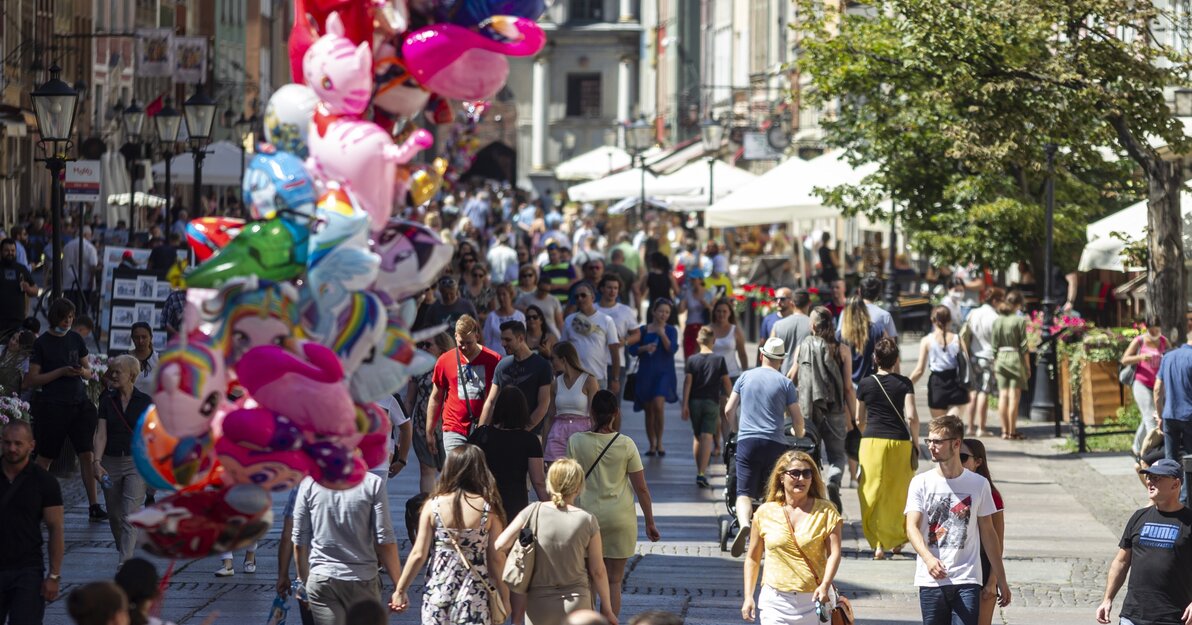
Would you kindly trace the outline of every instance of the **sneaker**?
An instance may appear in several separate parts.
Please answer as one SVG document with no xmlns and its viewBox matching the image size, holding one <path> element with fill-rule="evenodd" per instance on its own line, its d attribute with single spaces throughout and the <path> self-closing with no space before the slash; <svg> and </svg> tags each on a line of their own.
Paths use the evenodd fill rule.
<svg viewBox="0 0 1192 625">
<path fill-rule="evenodd" d="M 750 526 L 743 526 L 737 534 L 731 546 L 730 552 L 733 557 L 740 557 L 745 551 L 747 541 L 750 531 Z"/>
<path fill-rule="evenodd" d="M 233 576 L 235 572 L 233 568 L 226 568 L 222 567 L 213 573 L 217 577 L 228 577 Z"/>
<path fill-rule="evenodd" d="M 243 566 L 244 573 L 248 574 L 252 574 L 256 572 L 257 566 L 255 561 L 246 561 Z"/>
<path fill-rule="evenodd" d="M 709 488 L 709 482 L 705 475 L 697 475 L 696 480 L 696 484 L 701 488 Z"/>
<path fill-rule="evenodd" d="M 96 522 L 104 521 L 108 519 L 108 515 L 101 505 L 98 504 L 94 504 L 89 507 L 89 521 Z"/>
</svg>

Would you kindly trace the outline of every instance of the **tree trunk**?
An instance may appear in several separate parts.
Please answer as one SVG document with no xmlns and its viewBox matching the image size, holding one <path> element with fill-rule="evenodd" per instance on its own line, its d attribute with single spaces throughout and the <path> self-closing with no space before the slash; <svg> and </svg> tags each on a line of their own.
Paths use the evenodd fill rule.
<svg viewBox="0 0 1192 625">
<path fill-rule="evenodd" d="M 1148 246 L 1149 250 L 1147 296 L 1150 311 L 1159 316 L 1164 334 L 1173 345 L 1184 344 L 1187 326 L 1187 316 L 1186 287 L 1182 229 L 1179 169 L 1178 163 L 1160 161 L 1148 169 Z"/>
</svg>

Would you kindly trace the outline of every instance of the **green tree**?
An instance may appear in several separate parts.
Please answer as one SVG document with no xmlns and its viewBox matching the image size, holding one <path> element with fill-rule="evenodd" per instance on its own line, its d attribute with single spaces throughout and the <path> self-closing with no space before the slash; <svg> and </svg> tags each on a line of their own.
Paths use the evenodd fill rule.
<svg viewBox="0 0 1192 625">
<path fill-rule="evenodd" d="M 799 44 L 798 71 L 810 79 L 806 101 L 833 111 L 824 125 L 828 145 L 843 148 L 851 162 L 878 162 L 880 169 L 857 185 L 823 190 L 824 199 L 850 213 L 860 211 L 881 215 L 880 200 L 892 199 L 913 245 L 947 262 L 977 262 L 998 268 L 1022 259 L 1040 260 L 1044 237 L 1045 144 L 1057 144 L 1055 251 L 1060 266 L 1072 270 L 1083 246 L 1086 223 L 1144 193 L 1149 199 L 1151 302 L 1171 339 L 1183 338 L 1184 268 L 1180 236 L 1179 179 L 1148 138 L 1181 152 L 1187 147 L 1181 126 L 1167 107 L 1163 89 L 1186 81 L 1192 69 L 1192 58 L 1175 50 L 1154 30 L 1158 24 L 1169 35 L 1184 32 L 1149 0 L 878 0 L 844 14 L 825 7 L 821 0 L 800 0 L 795 28 Z"/>
</svg>

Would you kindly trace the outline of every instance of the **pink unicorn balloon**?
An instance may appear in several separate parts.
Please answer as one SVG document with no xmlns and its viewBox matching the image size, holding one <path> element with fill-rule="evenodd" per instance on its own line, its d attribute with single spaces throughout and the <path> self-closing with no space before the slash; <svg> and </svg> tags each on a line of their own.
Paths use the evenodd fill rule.
<svg viewBox="0 0 1192 625">
<path fill-rule="evenodd" d="M 405 63 L 411 75 L 425 88 L 446 98 L 465 100 L 477 100 L 492 98 L 505 83 L 509 72 L 506 56 L 531 56 L 540 51 L 546 40 L 543 30 L 531 19 L 507 16 L 493 16 L 487 26 L 500 40 L 475 31 L 470 28 L 449 23 L 438 23 L 413 32 L 405 38 L 402 48 Z"/>
<path fill-rule="evenodd" d="M 396 166 L 410 161 L 419 152 L 433 144 L 433 138 L 427 131 L 419 129 L 400 145 L 396 145 L 382 128 L 359 117 L 367 107 L 373 88 L 373 68 L 372 55 L 366 42 L 357 46 L 344 36 L 344 27 L 338 15 L 333 13 L 326 19 L 327 34 L 319 38 L 305 53 L 303 68 L 306 81 L 321 101 L 316 106 L 307 140 L 310 152 L 307 167 L 321 181 L 336 181 L 351 189 L 371 219 L 374 228 L 381 228 L 390 216 L 397 185 Z"/>
</svg>

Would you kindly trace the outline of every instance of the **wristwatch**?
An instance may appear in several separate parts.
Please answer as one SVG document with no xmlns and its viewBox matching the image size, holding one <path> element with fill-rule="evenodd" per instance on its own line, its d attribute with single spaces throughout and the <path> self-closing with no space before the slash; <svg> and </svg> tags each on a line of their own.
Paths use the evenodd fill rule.
<svg viewBox="0 0 1192 625">
<path fill-rule="evenodd" d="M 61 580 L 61 575 L 59 574 L 54 574 L 52 573 L 46 577 L 50 580 L 57 582 Z"/>
</svg>

